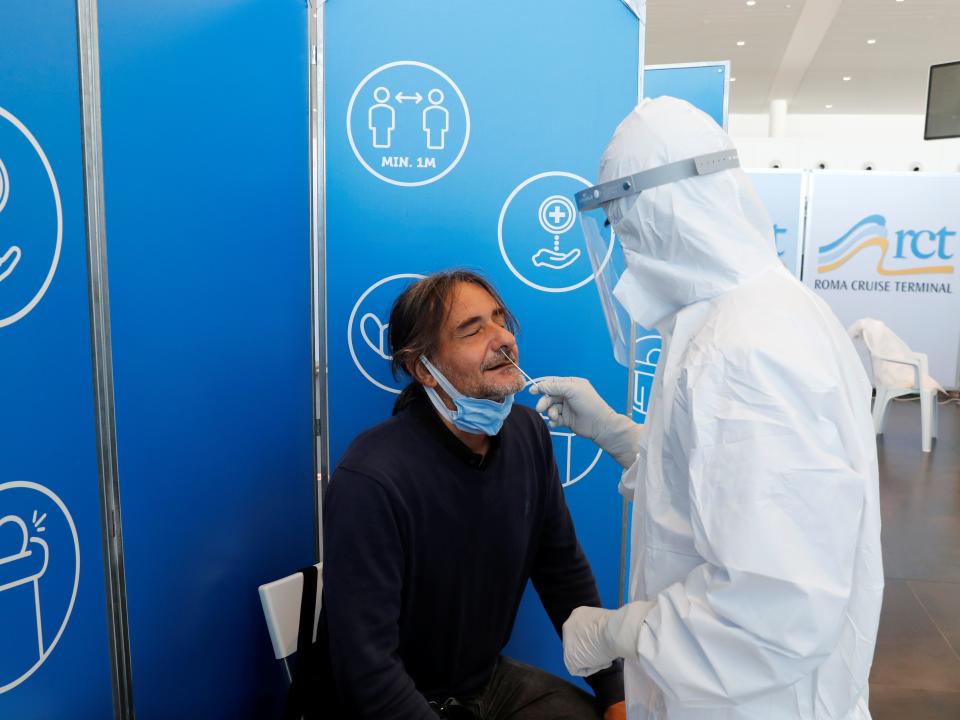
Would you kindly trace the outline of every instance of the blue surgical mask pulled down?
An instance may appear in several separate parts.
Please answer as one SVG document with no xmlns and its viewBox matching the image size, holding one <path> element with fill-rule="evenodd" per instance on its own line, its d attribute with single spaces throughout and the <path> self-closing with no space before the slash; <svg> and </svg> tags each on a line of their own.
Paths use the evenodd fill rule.
<svg viewBox="0 0 960 720">
<path fill-rule="evenodd" d="M 434 388 L 423 387 L 436 410 L 456 427 L 464 432 L 494 436 L 499 432 L 514 403 L 514 394 L 506 396 L 503 402 L 469 397 L 458 391 L 441 372 L 434 367 L 426 357 L 421 356 L 420 360 L 453 402 L 457 409 L 450 411 Z"/>
</svg>

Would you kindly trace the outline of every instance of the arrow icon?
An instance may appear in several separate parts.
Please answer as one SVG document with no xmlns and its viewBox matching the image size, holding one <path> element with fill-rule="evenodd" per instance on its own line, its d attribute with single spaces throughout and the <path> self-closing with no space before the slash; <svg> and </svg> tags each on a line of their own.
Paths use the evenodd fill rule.
<svg viewBox="0 0 960 720">
<path fill-rule="evenodd" d="M 401 93 L 396 94 L 396 98 L 399 103 L 403 103 L 405 101 L 415 101 L 416 104 L 420 104 L 423 100 L 423 96 L 418 92 L 414 95 L 405 95 Z"/>
</svg>

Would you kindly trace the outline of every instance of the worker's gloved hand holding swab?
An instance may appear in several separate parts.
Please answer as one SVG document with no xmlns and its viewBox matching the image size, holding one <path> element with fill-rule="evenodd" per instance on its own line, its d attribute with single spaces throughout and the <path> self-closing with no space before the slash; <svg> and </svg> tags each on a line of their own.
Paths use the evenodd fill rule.
<svg viewBox="0 0 960 720">
<path fill-rule="evenodd" d="M 613 456 L 622 467 L 627 468 L 632 465 L 638 451 L 642 426 L 612 409 L 599 395 L 587 379 L 572 377 L 545 377 L 530 387 L 531 394 L 542 395 L 536 406 L 537 411 L 546 414 L 552 427 L 565 426 L 581 437 L 594 440 L 599 447 Z"/>
</svg>

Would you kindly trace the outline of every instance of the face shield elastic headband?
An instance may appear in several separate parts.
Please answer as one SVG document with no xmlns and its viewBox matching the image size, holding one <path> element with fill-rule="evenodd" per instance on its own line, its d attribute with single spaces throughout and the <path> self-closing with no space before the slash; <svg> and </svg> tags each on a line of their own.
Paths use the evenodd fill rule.
<svg viewBox="0 0 960 720">
<path fill-rule="evenodd" d="M 660 166 L 612 181 L 600 184 L 576 193 L 575 198 L 579 211 L 586 212 L 600 208 L 603 204 L 627 196 L 640 193 L 645 190 L 685 179 L 714 173 L 740 166 L 737 150 L 733 149 L 698 156 Z"/>
</svg>

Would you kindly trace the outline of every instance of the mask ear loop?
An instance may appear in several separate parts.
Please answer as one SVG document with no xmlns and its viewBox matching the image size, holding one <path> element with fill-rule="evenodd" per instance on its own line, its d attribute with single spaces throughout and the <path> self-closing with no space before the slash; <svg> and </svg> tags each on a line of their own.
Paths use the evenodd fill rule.
<svg viewBox="0 0 960 720">
<path fill-rule="evenodd" d="M 435 388 L 423 385 L 422 387 L 431 403 L 438 412 L 452 422 L 455 422 L 461 411 L 459 406 L 454 410 L 448 408 Z M 431 376 L 437 381 L 438 385 L 442 388 L 445 380 L 440 372 L 427 360 L 425 356 L 420 356 L 419 359 Z M 451 395 L 450 400 L 457 404 Z"/>
<path fill-rule="evenodd" d="M 443 374 L 424 356 L 420 356 L 420 360 L 427 369 L 430 374 L 454 402 L 458 398 L 463 397 L 463 394 L 456 390 Z"/>
<path fill-rule="evenodd" d="M 452 401 L 456 404 L 458 399 L 469 398 L 454 387 L 444 375 L 424 356 L 420 356 L 420 360 L 437 382 L 441 388 L 445 391 Z M 503 404 L 498 401 L 473 398 L 468 399 L 480 402 L 487 402 L 497 405 Z M 428 391 L 432 388 L 424 388 Z"/>
</svg>

